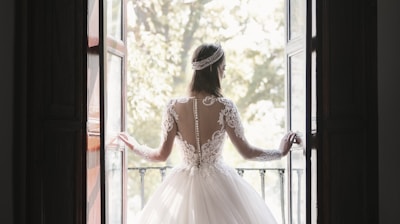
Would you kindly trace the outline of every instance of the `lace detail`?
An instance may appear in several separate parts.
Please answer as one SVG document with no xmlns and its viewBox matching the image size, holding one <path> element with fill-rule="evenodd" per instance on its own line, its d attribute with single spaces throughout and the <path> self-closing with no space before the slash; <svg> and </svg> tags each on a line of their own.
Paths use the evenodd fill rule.
<svg viewBox="0 0 400 224">
<path fill-rule="evenodd" d="M 231 100 L 222 97 L 208 96 L 202 100 L 196 102 L 201 103 L 205 106 L 211 106 L 218 102 L 223 105 L 217 121 L 221 128 L 217 130 L 212 134 L 211 138 L 201 145 L 196 141 L 199 145 L 197 147 L 187 142 L 179 131 L 177 131 L 176 141 L 182 152 L 183 158 L 183 163 L 178 170 L 191 170 L 191 174 L 198 172 L 202 173 L 204 175 L 209 175 L 210 172 L 218 171 L 223 173 L 227 171 L 222 168 L 226 166 L 219 166 L 223 162 L 222 155 L 222 151 L 226 137 L 226 127 L 233 128 L 236 136 L 245 142 L 244 129 L 240 120 L 240 115 L 237 108 Z M 186 103 L 190 100 L 196 101 L 192 98 L 178 98 L 169 102 L 168 110 L 167 110 L 169 118 L 164 120 L 167 123 L 165 126 L 165 136 L 170 131 L 171 123 L 175 122 L 179 124 L 179 116 L 174 109 L 174 105 L 177 103 Z M 264 150 L 262 154 L 250 160 L 265 161 L 278 159 L 282 157 L 280 150 Z M 201 153 L 195 148 L 199 147 Z"/>
<path fill-rule="evenodd" d="M 186 164 L 182 164 L 175 167 L 170 171 L 170 174 L 172 174 L 180 172 L 188 172 L 190 176 L 199 175 L 203 177 L 212 176 L 210 175 L 218 174 L 222 174 L 227 176 L 232 175 L 237 175 L 237 174 L 236 170 L 225 164 L 222 160 L 218 160 L 218 161 L 212 164 L 203 164 L 199 167 L 194 165 L 189 166 Z"/>
<path fill-rule="evenodd" d="M 216 97 L 212 96 L 206 96 L 202 101 L 205 106 L 209 106 L 213 105 L 216 101 Z"/>
<path fill-rule="evenodd" d="M 233 102 L 225 99 L 222 99 L 219 101 L 225 105 L 225 109 L 221 112 L 219 122 L 222 123 L 222 120 L 224 116 L 225 118 L 226 124 L 230 127 L 234 129 L 235 133 L 235 135 L 244 141 L 245 141 L 244 130 L 244 129 L 240 120 L 240 116 L 239 112 Z"/>
<path fill-rule="evenodd" d="M 169 131 L 171 131 L 173 127 L 176 122 L 174 121 L 178 120 L 179 116 L 178 115 L 173 108 L 174 104 L 180 100 L 176 99 L 174 100 L 170 100 L 167 105 L 164 111 L 162 121 L 161 129 L 162 135 L 161 133 L 162 139 L 160 139 L 164 142 L 166 139 Z"/>
<path fill-rule="evenodd" d="M 196 147 L 192 145 L 185 140 L 180 132 L 178 130 L 177 137 L 177 142 L 179 146 L 182 150 L 183 156 L 183 169 L 191 169 L 192 167 L 196 167 L 203 172 L 206 172 L 203 170 L 221 170 L 214 167 L 222 161 L 222 149 L 224 144 L 225 136 L 224 122 L 219 122 L 221 128 L 213 133 L 211 138 L 207 140 L 204 144 L 200 145 L 200 144 L 196 136 L 196 142 L 198 142 L 198 146 L 197 147 L 201 149 L 196 151 Z M 213 103 L 219 102 L 219 98 L 213 96 L 209 96 L 200 101 L 204 106 L 211 106 L 215 104 Z M 191 98 L 185 98 L 187 100 L 181 99 L 174 102 L 185 103 Z M 196 116 L 197 107 L 194 105 L 194 116 Z M 176 122 L 180 118 L 176 115 Z M 193 98 L 194 104 L 197 100 Z M 208 167 L 207 169 L 203 169 L 204 167 Z M 209 167 L 213 167 L 212 169 Z M 221 117 L 221 111 L 220 114 Z"/>
<path fill-rule="evenodd" d="M 176 120 L 178 120 L 178 115 L 173 108 L 174 104 L 180 100 L 176 99 L 174 100 L 170 100 L 167 104 L 164 110 L 162 119 L 161 130 L 161 141 L 164 142 L 166 141 L 168 134 L 173 128 L 176 123 Z M 146 160 L 151 161 L 150 156 L 148 155 L 153 154 L 155 150 L 151 148 L 146 145 L 143 145 L 137 142 L 136 139 L 130 138 L 130 142 L 132 142 L 134 146 L 134 152 L 139 155 L 143 157 Z"/>
<path fill-rule="evenodd" d="M 182 135 L 178 131 L 177 136 L 177 142 L 182 150 L 183 156 L 183 163 L 186 165 L 196 165 L 196 161 L 198 161 L 198 155 L 199 154 L 195 153 L 195 147 L 187 142 L 187 141 L 183 139 Z"/>
<path fill-rule="evenodd" d="M 149 157 L 149 156 L 153 151 L 153 149 L 152 149 L 146 145 L 136 144 L 134 147 L 134 152 L 138 154 L 144 158 L 146 160 L 151 161 Z"/>
<path fill-rule="evenodd" d="M 222 159 L 222 149 L 224 144 L 225 134 L 224 130 L 221 130 L 214 133 L 212 138 L 202 145 L 201 148 L 202 154 L 200 159 L 200 153 L 196 153 L 195 147 L 182 138 L 182 136 L 179 132 L 177 136 L 178 143 L 183 153 L 183 161 L 185 165 L 190 166 L 198 166 L 198 162 L 199 160 L 201 165 L 208 164 L 208 165 L 218 163 L 219 160 Z"/>
<path fill-rule="evenodd" d="M 136 139 L 130 136 L 129 135 L 128 140 L 133 146 L 133 152 L 137 154 L 146 160 L 149 160 L 150 162 L 150 157 L 149 155 L 153 153 L 154 149 L 151 148 L 146 145 L 141 145 L 143 144 L 138 143 Z"/>
<path fill-rule="evenodd" d="M 242 139 L 244 139 L 243 132 L 243 128 L 241 125 L 236 107 L 234 105 L 231 101 L 224 98 L 217 97 L 213 96 L 207 96 L 201 101 L 204 106 L 211 106 L 218 102 L 224 105 L 223 109 L 220 111 L 219 116 L 218 123 L 221 128 L 213 133 L 211 139 L 208 139 L 203 145 L 199 145 L 201 153 L 202 154 L 198 153 L 195 146 L 190 144 L 184 139 L 183 139 L 182 135 L 178 130 L 177 138 L 177 142 L 182 150 L 183 154 L 183 158 L 184 164 L 190 167 L 199 165 L 199 162 L 203 166 L 208 166 L 213 164 L 217 164 L 222 158 L 222 150 L 226 136 L 225 126 L 226 122 L 230 127 L 235 128 L 235 132 L 238 136 L 242 136 Z M 172 101 L 173 102 L 186 103 L 190 98 L 183 98 Z M 175 114 L 175 119 L 177 122 L 179 118 L 175 111 L 171 111 L 170 113 Z"/>
<path fill-rule="evenodd" d="M 219 45 L 216 47 L 218 47 L 216 51 L 210 56 L 202 60 L 198 61 L 196 61 L 192 62 L 192 68 L 195 70 L 201 70 L 209 66 L 210 66 L 220 59 L 223 56 L 224 52 L 222 49 L 223 48 Z"/>
<path fill-rule="evenodd" d="M 252 158 L 251 159 L 251 160 L 258 161 L 267 161 L 279 159 L 282 157 L 282 154 L 280 150 L 264 150 L 259 156 Z"/>
</svg>

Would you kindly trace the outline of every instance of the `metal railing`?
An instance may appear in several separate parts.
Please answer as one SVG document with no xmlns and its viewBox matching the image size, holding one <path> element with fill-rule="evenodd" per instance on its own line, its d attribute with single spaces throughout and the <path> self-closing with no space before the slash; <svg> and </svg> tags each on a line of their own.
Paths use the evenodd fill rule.
<svg viewBox="0 0 400 224">
<path fill-rule="evenodd" d="M 251 172 L 258 172 L 260 180 L 260 190 L 262 198 L 265 200 L 266 187 L 265 182 L 265 177 L 267 172 L 276 172 L 279 176 L 279 187 L 280 207 L 282 219 L 282 223 L 285 224 L 285 187 L 284 183 L 285 179 L 284 175 L 286 170 L 283 168 L 235 168 L 239 175 L 243 177 L 244 173 Z M 141 207 L 143 208 L 146 202 L 145 199 L 145 189 L 146 191 L 145 182 L 146 172 L 150 170 L 158 170 L 162 182 L 167 174 L 167 170 L 173 168 L 170 166 L 157 166 L 155 167 L 129 167 L 128 170 L 130 172 L 137 172 L 140 176 L 140 189 Z M 302 169 L 294 169 L 297 176 L 297 186 L 300 186 L 301 177 L 302 173 Z M 297 194 L 297 207 L 299 208 L 300 204 L 300 194 Z M 297 213 L 300 213 L 300 209 L 298 208 Z M 256 189 L 259 188 L 256 186 L 252 186 Z"/>
</svg>

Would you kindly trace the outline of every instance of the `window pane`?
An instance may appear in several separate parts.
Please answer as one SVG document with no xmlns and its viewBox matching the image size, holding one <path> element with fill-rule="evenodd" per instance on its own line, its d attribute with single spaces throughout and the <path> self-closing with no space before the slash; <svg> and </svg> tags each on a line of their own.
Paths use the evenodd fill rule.
<svg viewBox="0 0 400 224">
<path fill-rule="evenodd" d="M 107 68 L 104 85 L 105 98 L 104 102 L 105 114 L 105 160 L 106 182 L 106 217 L 107 223 L 122 223 L 123 201 L 123 175 L 124 173 L 122 169 L 123 163 L 123 153 L 120 149 L 118 144 L 110 144 L 117 134 L 122 131 L 122 120 L 121 116 L 122 108 L 122 94 L 121 90 L 122 70 L 122 58 L 109 53 L 107 56 Z"/>
<path fill-rule="evenodd" d="M 289 27 L 289 32 L 288 30 L 289 36 L 289 40 L 295 39 L 297 37 L 304 33 L 304 24 L 305 6 L 305 2 L 307 1 L 301 0 L 289 0 Z"/>
<path fill-rule="evenodd" d="M 98 46 L 99 44 L 99 0 L 88 0 L 88 18 L 87 16 L 88 22 L 87 32 L 88 40 L 88 45 L 89 47 Z"/>
<path fill-rule="evenodd" d="M 100 197 L 101 193 L 100 184 L 100 144 L 100 99 L 99 76 L 99 54 L 89 53 L 87 55 L 87 64 L 88 68 L 87 75 L 87 101 L 88 106 L 87 111 L 87 150 L 86 154 L 87 160 L 87 224 L 96 224 L 101 222 L 101 201 Z"/>
<path fill-rule="evenodd" d="M 291 116 L 291 130 L 301 133 L 304 140 L 305 127 L 306 129 L 305 122 L 306 107 L 305 96 L 305 64 L 303 51 L 289 57 L 289 65 L 290 85 L 291 89 L 290 94 L 291 106 L 290 110 Z M 296 224 L 305 223 L 305 175 L 305 159 L 304 152 L 302 147 L 296 147 L 294 144 L 291 154 L 291 191 L 290 195 L 292 203 L 291 206 L 291 216 L 292 224 Z"/>
<path fill-rule="evenodd" d="M 122 123 L 121 114 L 122 116 L 122 94 L 121 90 L 122 70 L 122 58 L 112 54 L 108 54 L 107 61 L 107 69 L 105 83 L 105 107 L 106 137 L 105 142 L 108 142 L 114 137 L 121 131 Z"/>
<path fill-rule="evenodd" d="M 122 168 L 123 160 L 122 158 L 123 154 L 117 147 L 110 149 L 106 150 L 106 194 L 107 200 L 106 198 L 107 216 L 106 214 L 107 223 L 112 224 L 122 224 L 123 198 L 123 172 Z"/>
<path fill-rule="evenodd" d="M 122 7 L 122 1 L 120 0 L 107 0 L 107 35 L 120 40 L 122 39 L 122 10 L 121 5 Z"/>
</svg>

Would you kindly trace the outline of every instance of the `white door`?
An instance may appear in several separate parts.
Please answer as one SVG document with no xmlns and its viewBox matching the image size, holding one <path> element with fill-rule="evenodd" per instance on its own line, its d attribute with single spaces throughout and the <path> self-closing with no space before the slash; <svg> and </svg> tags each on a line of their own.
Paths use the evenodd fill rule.
<svg viewBox="0 0 400 224">
<path fill-rule="evenodd" d="M 287 174 L 288 180 L 288 215 L 287 220 L 289 224 L 303 224 L 316 223 L 314 207 L 316 203 L 315 196 L 315 180 L 316 164 L 316 156 L 311 147 L 312 134 L 316 131 L 315 106 L 315 73 L 313 63 L 315 63 L 315 52 L 313 53 L 312 39 L 316 33 L 313 27 L 313 19 L 315 16 L 313 9 L 315 6 L 312 0 L 286 0 L 286 7 L 287 12 L 286 21 L 286 52 L 287 74 L 287 91 L 288 113 L 288 129 L 299 133 L 303 140 L 303 146 L 294 145 L 288 156 L 288 170 Z"/>
<path fill-rule="evenodd" d="M 102 47 L 103 57 L 102 59 L 104 67 L 102 68 L 101 83 L 102 108 L 103 148 L 102 160 L 104 169 L 103 174 L 104 182 L 103 199 L 102 203 L 103 213 L 102 222 L 108 224 L 121 224 L 126 223 L 126 199 L 125 201 L 126 193 L 126 154 L 122 145 L 118 144 L 118 139 L 114 140 L 120 132 L 125 129 L 125 98 L 126 60 L 126 49 L 125 20 L 126 16 L 125 5 L 125 0 L 103 0 L 101 4 L 102 8 L 100 9 L 102 21 L 102 37 L 103 49 Z"/>
</svg>

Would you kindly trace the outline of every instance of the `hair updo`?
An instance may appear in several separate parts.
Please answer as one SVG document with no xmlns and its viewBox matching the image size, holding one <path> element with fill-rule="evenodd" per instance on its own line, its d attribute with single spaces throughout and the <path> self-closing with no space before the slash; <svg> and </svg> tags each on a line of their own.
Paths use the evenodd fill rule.
<svg viewBox="0 0 400 224">
<path fill-rule="evenodd" d="M 203 91 L 207 93 L 218 97 L 222 97 L 220 80 L 218 72 L 218 68 L 225 59 L 225 55 L 223 54 L 217 61 L 210 65 L 200 70 L 194 70 L 190 87 L 190 92 L 201 92 Z M 214 44 L 201 44 L 194 52 L 192 58 L 192 62 L 198 62 L 210 57 L 222 46 Z"/>
</svg>

